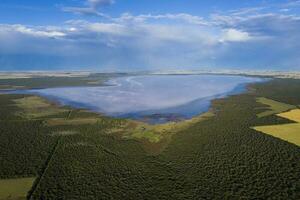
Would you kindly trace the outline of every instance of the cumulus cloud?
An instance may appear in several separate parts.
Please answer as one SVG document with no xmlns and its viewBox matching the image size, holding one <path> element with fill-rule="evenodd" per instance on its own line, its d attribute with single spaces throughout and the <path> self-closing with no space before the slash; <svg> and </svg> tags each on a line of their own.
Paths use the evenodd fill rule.
<svg viewBox="0 0 300 200">
<path fill-rule="evenodd" d="M 131 37 L 132 41 L 143 40 L 146 44 L 148 40 L 149 41 L 159 43 L 170 41 L 177 42 L 192 42 L 192 43 L 196 42 L 200 43 L 203 42 L 208 43 L 213 41 L 213 35 L 211 35 L 206 27 L 199 26 L 194 24 L 192 26 L 188 23 L 177 23 L 173 24 L 171 23 L 167 24 L 151 23 L 141 20 L 135 20 L 137 17 L 130 15 L 133 19 L 128 21 L 120 18 L 124 18 L 124 14 L 117 20 L 112 18 L 112 22 L 101 23 L 97 22 L 79 21 L 68 21 L 67 24 L 73 26 L 77 26 L 76 30 L 81 30 L 81 33 L 88 35 L 87 32 L 100 34 L 102 37 L 107 36 L 122 38 L 127 37 Z"/>
<path fill-rule="evenodd" d="M 276 13 L 260 13 L 261 9 L 255 8 L 231 11 L 222 14 L 215 14 L 205 19 L 201 17 L 185 13 L 161 14 L 149 14 L 133 15 L 125 12 L 118 17 L 111 17 L 101 18 L 97 21 L 73 20 L 68 21 L 60 27 L 13 25 L 6 24 L 0 25 L 0 50 L 1 54 L 0 64 L 8 66 L 8 60 L 13 59 L 7 55 L 13 55 L 28 54 L 40 56 L 44 55 L 59 56 L 62 61 L 61 65 L 76 65 L 91 66 L 95 68 L 116 66 L 119 68 L 142 69 L 159 69 L 181 67 L 216 66 L 229 67 L 236 66 L 251 67 L 256 66 L 260 68 L 264 66 L 298 66 L 299 60 L 297 53 L 300 49 L 300 16 L 280 12 Z M 110 5 L 113 1 L 91 1 L 86 1 L 85 7 L 77 7 L 79 13 L 93 13 L 103 6 Z"/>
<path fill-rule="evenodd" d="M 119 24 L 111 23 L 89 23 L 86 28 L 91 31 L 105 34 L 118 35 L 127 35 L 128 33 L 128 29 L 124 26 Z"/>
<path fill-rule="evenodd" d="M 251 38 L 249 34 L 249 33 L 242 31 L 241 31 L 234 29 L 230 28 L 232 29 L 228 29 L 223 31 L 223 35 L 221 39 L 219 40 L 222 42 L 244 42 L 250 40 Z"/>
</svg>

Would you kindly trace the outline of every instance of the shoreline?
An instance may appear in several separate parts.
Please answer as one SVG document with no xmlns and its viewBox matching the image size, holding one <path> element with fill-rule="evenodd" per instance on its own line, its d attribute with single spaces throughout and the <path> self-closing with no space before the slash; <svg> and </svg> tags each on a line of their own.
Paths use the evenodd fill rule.
<svg viewBox="0 0 300 200">
<path fill-rule="evenodd" d="M 208 112 L 212 109 L 212 102 L 218 99 L 227 98 L 234 95 L 245 94 L 243 93 L 249 92 L 249 87 L 251 84 L 255 84 L 268 81 L 259 77 L 255 77 L 262 80 L 253 82 L 247 83 L 242 83 L 238 84 L 235 88 L 227 92 L 222 93 L 211 96 L 200 98 L 184 104 L 173 107 L 166 108 L 158 110 L 150 110 L 142 111 L 134 113 L 127 113 L 119 115 L 112 114 L 108 114 L 100 110 L 96 107 L 82 103 L 60 98 L 58 98 L 54 95 L 40 94 L 38 92 L 34 91 L 18 90 L 6 92 L 4 93 L 8 94 L 21 94 L 28 95 L 37 96 L 42 98 L 50 103 L 59 107 L 65 107 L 73 109 L 83 110 L 102 116 L 118 119 L 133 120 L 138 122 L 142 122 L 153 125 L 160 125 L 168 123 L 177 122 L 182 122 L 196 118 Z M 194 103 L 199 104 L 201 109 L 187 116 L 185 116 L 179 112 L 180 113 L 164 112 L 158 112 L 163 110 L 176 109 L 183 107 L 180 109 L 185 109 Z M 74 86 L 84 88 L 90 86 Z M 104 84 L 108 82 L 113 79 L 108 79 Z M 112 85 L 102 85 L 105 86 L 114 86 Z M 68 86 L 63 88 L 69 88 Z M 223 74 L 219 76 L 224 76 Z"/>
<path fill-rule="evenodd" d="M 129 76 L 152 75 L 224 75 L 241 76 L 252 77 L 269 78 L 296 79 L 300 79 L 300 71 L 292 71 L 260 70 L 254 71 L 256 70 L 228 70 L 178 70 L 156 71 L 135 71 L 127 72 L 117 71 L 113 72 L 89 71 L 32 71 L 0 71 L 0 80 L 22 79 L 39 78 L 85 78 L 90 77 L 95 75 L 110 76 L 116 76 L 114 75 L 123 76 Z"/>
</svg>

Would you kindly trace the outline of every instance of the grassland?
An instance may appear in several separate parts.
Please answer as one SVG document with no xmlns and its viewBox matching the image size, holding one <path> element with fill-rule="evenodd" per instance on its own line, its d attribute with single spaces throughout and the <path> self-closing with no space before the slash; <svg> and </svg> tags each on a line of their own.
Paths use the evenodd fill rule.
<svg viewBox="0 0 300 200">
<path fill-rule="evenodd" d="M 40 97 L 34 96 L 29 96 L 27 97 L 26 97 L 14 100 L 16 104 L 21 110 L 18 114 L 23 116 L 28 119 L 45 117 L 46 116 L 59 114 L 64 113 L 69 111 L 69 110 L 62 108 L 54 106 L 54 105 Z"/>
<path fill-rule="evenodd" d="M 31 188 L 35 179 L 36 178 L 18 178 L 14 179 L 0 179 L 0 200 L 25 200 L 28 192 Z"/>
<path fill-rule="evenodd" d="M 14 100 L 16 104 L 22 111 L 18 114 L 28 119 L 45 118 L 45 123 L 49 126 L 61 126 L 84 125 L 94 125 L 98 123 L 101 124 L 104 119 L 99 116 L 101 115 L 89 115 L 87 111 L 82 110 L 78 110 L 74 111 L 65 107 L 60 107 L 46 100 L 41 97 L 35 96 L 29 96 Z M 170 138 L 171 135 L 176 133 L 192 125 L 200 122 L 214 116 L 213 112 L 207 112 L 191 119 L 177 122 L 171 122 L 163 124 L 156 125 L 152 125 L 145 123 L 136 121 L 128 120 L 123 120 L 123 126 L 110 130 L 111 133 L 117 132 L 121 130 L 125 132 L 123 138 L 129 138 L 144 139 L 148 141 L 153 143 L 157 143 L 166 138 Z M 54 117 L 60 115 L 61 117 L 58 118 Z M 87 114 L 83 118 L 82 115 Z"/>
<path fill-rule="evenodd" d="M 73 119 L 57 118 L 53 118 L 46 121 L 48 126 L 52 126 L 69 125 L 86 125 L 84 124 L 90 125 L 95 124 L 101 119 L 95 118 L 79 118 Z"/>
<path fill-rule="evenodd" d="M 125 131 L 124 138 L 129 138 L 144 139 L 152 143 L 158 143 L 162 141 L 160 140 L 169 140 L 172 135 L 177 133 L 195 124 L 208 119 L 214 116 L 214 114 L 212 111 L 205 113 L 188 120 L 181 121 L 177 122 L 170 122 L 162 124 L 159 124 L 153 125 L 141 122 L 133 121 L 129 120 L 129 122 L 127 126 L 127 132 L 125 128 Z"/>
<path fill-rule="evenodd" d="M 267 106 L 268 107 L 262 107 L 265 108 L 269 109 L 265 111 L 258 114 L 256 115 L 259 117 L 264 117 L 275 114 L 279 113 L 292 109 L 296 108 L 296 106 L 283 103 L 270 99 L 263 97 L 259 97 L 258 99 L 257 97 L 257 102 L 263 104 Z"/>
<path fill-rule="evenodd" d="M 37 177 L 27 196 L 29 200 L 76 199 L 156 199 L 166 200 L 173 199 L 282 199 L 296 200 L 300 199 L 300 150 L 299 146 L 254 130 L 250 127 L 289 124 L 296 124 L 291 121 L 274 114 L 259 118 L 257 114 L 267 111 L 271 108 L 258 103 L 256 99 L 262 97 L 291 105 L 300 105 L 300 81 L 290 80 L 275 80 L 270 82 L 251 85 L 253 92 L 214 101 L 210 112 L 188 121 L 154 126 L 129 120 L 111 118 L 85 111 L 59 106 L 29 95 L 0 95 L 0 179 L 7 179 L 29 177 Z M 45 104 L 52 110 L 62 109 L 67 111 L 35 116 L 37 108 Z M 19 102 L 33 99 L 35 103 L 26 102 L 32 107 L 20 106 Z M 49 112 L 40 108 L 40 112 Z M 54 121 L 59 123 L 48 125 Z M 94 123 L 85 123 L 85 121 L 90 121 Z M 4 191 L 0 186 L 0 192 Z"/>
</svg>

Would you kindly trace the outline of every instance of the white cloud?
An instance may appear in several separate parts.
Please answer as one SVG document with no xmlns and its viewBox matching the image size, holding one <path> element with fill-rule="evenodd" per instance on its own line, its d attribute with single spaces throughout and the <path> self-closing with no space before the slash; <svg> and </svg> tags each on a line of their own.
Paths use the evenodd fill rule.
<svg viewBox="0 0 300 200">
<path fill-rule="evenodd" d="M 88 32 L 91 32 L 109 36 L 110 41 L 112 37 L 131 37 L 131 41 L 142 40 L 146 43 L 152 42 L 157 44 L 161 42 L 169 42 L 182 43 L 186 42 L 197 43 L 204 43 L 209 44 L 214 40 L 212 35 L 207 31 L 209 31 L 206 26 L 200 26 L 197 24 L 191 24 L 188 22 L 179 22 L 172 18 L 173 19 L 168 18 L 172 23 L 162 24 L 145 20 L 146 15 L 140 16 L 134 16 L 127 14 L 123 14 L 120 18 L 116 18 L 112 19 L 112 22 L 101 23 L 95 22 L 95 23 L 84 21 L 68 21 L 67 24 L 79 28 L 84 35 Z"/>
<path fill-rule="evenodd" d="M 228 30 L 224 30 L 223 33 L 222 38 L 221 36 L 220 42 L 244 42 L 250 40 L 251 38 L 249 34 L 249 33 L 234 29 L 226 29 Z"/>
<path fill-rule="evenodd" d="M 118 18 L 114 18 L 113 20 L 117 22 L 140 22 L 138 23 L 144 22 L 148 20 L 162 20 L 160 19 L 175 20 L 180 21 L 184 23 L 186 23 L 198 25 L 208 25 L 208 24 L 202 17 L 191 15 L 186 13 L 170 14 L 154 15 L 150 14 L 144 15 L 140 15 L 134 16 L 129 13 L 124 13 Z"/>
<path fill-rule="evenodd" d="M 251 7 L 249 8 L 244 8 L 230 11 L 231 15 L 236 16 L 247 15 L 252 14 L 256 14 L 265 9 L 267 8 L 265 7 Z"/>
<path fill-rule="evenodd" d="M 278 10 L 281 12 L 289 12 L 291 10 L 287 8 L 283 8 L 283 9 Z"/>
<path fill-rule="evenodd" d="M 116 35 L 128 35 L 129 30 L 124 26 L 119 24 L 111 23 L 88 23 L 86 28 L 91 31 L 99 33 L 102 33 Z"/>
<path fill-rule="evenodd" d="M 264 62 L 270 65 L 274 62 L 282 63 L 289 58 L 290 63 L 295 61 L 295 52 L 299 52 L 300 28 L 300 17 L 296 15 L 290 15 L 282 13 L 259 13 L 255 10 L 245 10 L 241 13 L 232 12 L 222 15 L 213 15 L 207 19 L 185 13 L 162 14 L 156 15 L 151 14 L 135 15 L 125 13 L 118 17 L 114 18 L 107 17 L 106 19 L 101 18 L 97 21 L 71 20 L 58 27 L 14 25 L 0 25 L 0 55 L 5 55 L 5 52 L 18 55 L 29 51 L 34 54 L 50 54 L 68 58 L 72 55 L 78 58 L 77 62 L 96 65 L 125 66 L 133 65 L 162 67 L 171 66 L 203 65 L 208 64 L 216 65 L 220 63 L 232 61 L 231 65 L 238 65 L 240 60 L 252 62 Z M 252 52 L 268 52 L 271 56 L 260 58 L 251 58 Z M 276 55 L 277 59 L 271 60 L 266 59 L 273 58 L 271 54 Z M 92 6 L 86 6 L 88 12 Z M 72 59 L 69 63 L 76 63 Z M 227 59 L 232 57 L 236 59 Z"/>
<path fill-rule="evenodd" d="M 57 38 L 66 36 L 66 33 L 62 32 L 63 31 L 58 30 L 57 31 L 55 27 L 38 27 L 30 28 L 23 25 L 15 24 L 17 25 L 0 25 L 0 26 L 3 32 L 4 31 L 14 33 L 19 33 L 31 36 L 38 37 L 44 37 Z"/>
</svg>

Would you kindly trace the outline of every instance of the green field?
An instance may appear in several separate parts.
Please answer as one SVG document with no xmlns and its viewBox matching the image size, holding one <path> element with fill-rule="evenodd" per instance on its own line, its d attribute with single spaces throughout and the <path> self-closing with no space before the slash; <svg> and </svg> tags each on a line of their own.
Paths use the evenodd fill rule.
<svg viewBox="0 0 300 200">
<path fill-rule="evenodd" d="M 36 178 L 18 178 L 14 179 L 0 179 L 0 200 L 25 200 L 28 192 L 31 188 L 35 179 Z"/>
<path fill-rule="evenodd" d="M 130 120 L 110 118 L 87 111 L 60 106 L 31 95 L 7 94 L 0 95 L 0 179 L 4 180 L 28 177 L 36 177 L 34 184 L 30 184 L 24 191 L 30 200 L 77 199 L 177 199 L 292 199 L 300 200 L 300 148 L 296 145 L 253 129 L 251 127 L 295 124 L 295 121 L 276 115 L 279 110 L 276 106 L 290 110 L 291 105 L 300 105 L 300 80 L 276 80 L 251 85 L 251 92 L 213 101 L 210 112 L 186 121 L 159 125 L 151 125 Z M 271 109 L 273 103 L 273 111 L 264 117 L 257 117 L 257 115 Z M 268 106 L 256 101 L 262 97 L 267 98 Z M 9 190 L 0 186 L 0 194 Z M 10 190 L 16 187 L 9 186 Z"/>
<path fill-rule="evenodd" d="M 269 109 L 256 115 L 259 117 L 264 117 L 275 114 L 279 113 L 292 109 L 296 108 L 296 106 L 287 104 L 272 100 L 272 99 L 265 98 L 263 97 L 259 97 L 258 99 L 257 97 L 257 102 L 263 104 L 267 106 L 268 107 L 262 107 L 265 108 Z"/>
</svg>

